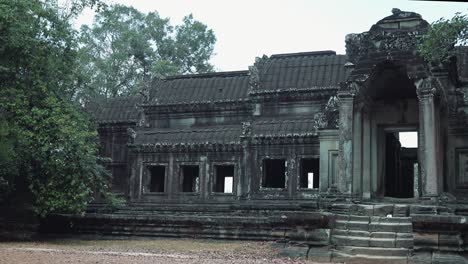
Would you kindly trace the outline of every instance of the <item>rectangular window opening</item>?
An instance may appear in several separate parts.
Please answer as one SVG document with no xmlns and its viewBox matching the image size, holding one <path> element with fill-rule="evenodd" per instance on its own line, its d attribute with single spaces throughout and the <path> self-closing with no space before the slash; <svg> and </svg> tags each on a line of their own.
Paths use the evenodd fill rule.
<svg viewBox="0 0 468 264">
<path fill-rule="evenodd" d="M 319 171 L 319 158 L 308 158 L 306 159 L 301 159 L 300 170 L 301 170 L 299 182 L 299 187 L 305 189 L 312 189 L 319 188 L 319 178 L 320 180 Z"/>
<path fill-rule="evenodd" d="M 398 132 L 399 142 L 400 140 L 401 147 L 408 148 L 418 148 L 418 132 L 416 131 L 409 131 L 407 132 Z"/>
<path fill-rule="evenodd" d="M 263 175 L 262 188 L 285 188 L 286 184 L 286 175 L 285 177 L 286 169 L 286 163 L 284 159 L 265 159 L 263 162 Z"/>
<path fill-rule="evenodd" d="M 148 188 L 150 192 L 164 192 L 165 190 L 165 166 L 149 166 L 148 168 L 150 176 L 150 179 Z"/>
<path fill-rule="evenodd" d="M 185 166 L 181 166 L 182 180 L 182 192 L 199 192 L 199 184 L 200 186 L 199 179 L 199 166 L 197 165 L 183 165 Z"/>
<path fill-rule="evenodd" d="M 232 165 L 216 165 L 215 168 L 215 177 L 214 188 L 214 192 L 219 193 L 232 193 L 233 191 L 234 166 Z"/>
</svg>

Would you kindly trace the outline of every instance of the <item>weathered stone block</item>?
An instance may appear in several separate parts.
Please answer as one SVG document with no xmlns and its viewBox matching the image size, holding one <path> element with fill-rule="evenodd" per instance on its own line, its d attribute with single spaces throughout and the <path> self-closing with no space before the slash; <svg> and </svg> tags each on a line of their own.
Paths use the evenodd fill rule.
<svg viewBox="0 0 468 264">
<path fill-rule="evenodd" d="M 370 241 L 370 247 L 377 247 L 390 248 L 394 248 L 395 246 L 395 239 L 381 238 L 371 238 Z"/>
<path fill-rule="evenodd" d="M 416 251 L 413 255 L 409 260 L 408 263 L 411 264 L 425 264 L 432 263 L 432 253 L 428 252 L 424 252 Z"/>
<path fill-rule="evenodd" d="M 373 215 L 374 205 L 357 205 L 353 208 L 354 210 L 353 214 L 360 216 L 371 216 Z"/>
<path fill-rule="evenodd" d="M 371 233 L 367 231 L 355 230 L 348 230 L 348 235 L 351 236 L 366 237 L 370 237 L 370 235 Z"/>
<path fill-rule="evenodd" d="M 369 226 L 369 231 L 374 232 L 411 232 L 412 228 L 411 224 L 388 223 L 371 223 Z"/>
<path fill-rule="evenodd" d="M 394 205 L 393 212 L 393 216 L 396 217 L 407 217 L 409 214 L 409 207 L 406 205 Z"/>
<path fill-rule="evenodd" d="M 429 249 L 438 249 L 438 234 L 436 233 L 423 233 L 415 232 L 414 235 L 414 247 L 420 249 L 420 248 Z"/>
<path fill-rule="evenodd" d="M 358 237 L 348 236 L 333 236 L 332 239 L 332 243 L 337 246 L 350 246 L 365 247 L 369 247 L 370 244 L 369 241 L 371 239 L 367 238 Z"/>
<path fill-rule="evenodd" d="M 333 228 L 337 229 L 341 229 L 345 230 L 347 229 L 347 225 L 348 221 L 344 221 L 338 220 L 336 221 L 334 221 L 333 226 Z"/>
<path fill-rule="evenodd" d="M 393 214 L 394 206 L 392 205 L 387 205 L 384 204 L 380 205 L 374 205 L 373 215 L 376 216 L 386 216 L 389 214 Z"/>
<path fill-rule="evenodd" d="M 415 205 L 414 205 L 410 206 L 410 215 L 417 214 L 421 214 L 436 215 L 437 213 L 437 208 L 434 206 Z"/>
<path fill-rule="evenodd" d="M 352 230 L 357 230 L 368 231 L 369 229 L 369 224 L 367 222 L 353 221 L 348 221 L 346 224 L 346 228 Z"/>
<path fill-rule="evenodd" d="M 461 249 L 463 242 L 459 233 L 455 233 L 453 234 L 439 234 L 439 239 L 438 243 L 440 251 L 441 250 L 453 250 L 457 251 Z"/>
<path fill-rule="evenodd" d="M 413 248 L 414 246 L 414 242 L 413 238 L 397 238 L 395 241 L 395 247 L 400 248 Z"/>
<path fill-rule="evenodd" d="M 451 253 L 446 253 L 434 252 L 432 258 L 432 263 L 437 264 L 455 264 L 453 263 L 460 264 L 467 264 L 468 262 L 468 260 L 464 257 L 460 255 Z"/>
<path fill-rule="evenodd" d="M 371 235 L 372 238 L 381 238 L 394 239 L 396 237 L 396 233 L 394 232 L 372 232 Z"/>
<path fill-rule="evenodd" d="M 409 239 L 413 239 L 414 237 L 413 233 L 396 233 L 396 238 L 400 238 L 402 239 L 404 238 Z"/>
<path fill-rule="evenodd" d="M 370 221 L 370 217 L 368 216 L 363 216 L 351 215 L 350 214 L 349 221 L 355 221 L 369 223 Z"/>
</svg>

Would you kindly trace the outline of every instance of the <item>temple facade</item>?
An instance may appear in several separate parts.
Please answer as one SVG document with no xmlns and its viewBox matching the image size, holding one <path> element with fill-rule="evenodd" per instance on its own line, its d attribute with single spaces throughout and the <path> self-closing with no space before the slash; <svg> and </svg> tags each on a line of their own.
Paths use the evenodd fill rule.
<svg viewBox="0 0 468 264">
<path fill-rule="evenodd" d="M 429 65 L 418 53 L 416 46 L 417 38 L 428 30 L 429 24 L 416 13 L 394 10 L 393 15 L 380 20 L 368 32 L 346 35 L 346 55 L 338 55 L 333 51 L 322 51 L 272 55 L 256 58 L 255 62 L 247 71 L 224 72 L 176 76 L 155 80 L 138 96 L 109 99 L 89 107 L 98 119 L 102 155 L 112 158 L 108 166 L 113 175 L 113 190 L 133 201 L 179 202 L 194 201 L 220 201 L 231 203 L 246 199 L 290 200 L 317 199 L 323 194 L 366 200 L 390 198 L 434 199 L 445 193 L 464 198 L 468 181 L 468 137 L 465 94 L 467 89 L 467 48 L 461 48 L 457 60 L 442 66 Z M 414 132 L 413 140 L 418 142 L 410 147 L 402 146 L 398 138 L 405 132 Z"/>
<path fill-rule="evenodd" d="M 418 14 L 394 9 L 391 15 L 380 20 L 366 32 L 346 35 L 346 55 L 339 55 L 332 51 L 322 51 L 281 54 L 260 57 L 245 71 L 223 72 L 168 77 L 154 80 L 138 96 L 107 99 L 90 104 L 87 109 L 96 117 L 101 144 L 101 155 L 112 158 L 106 165 L 112 173 L 112 190 L 126 199 L 126 205 L 111 209 L 100 203 L 91 204 L 84 216 L 59 216 L 46 222 L 53 231 L 60 226 L 67 232 L 126 236 L 130 235 L 291 241 L 285 249 L 298 245 L 293 254 L 341 262 L 349 257 L 376 256 L 406 263 L 467 263 L 468 237 L 468 47 L 456 47 L 457 56 L 442 65 L 431 65 L 418 54 L 417 41 L 431 26 Z"/>
</svg>

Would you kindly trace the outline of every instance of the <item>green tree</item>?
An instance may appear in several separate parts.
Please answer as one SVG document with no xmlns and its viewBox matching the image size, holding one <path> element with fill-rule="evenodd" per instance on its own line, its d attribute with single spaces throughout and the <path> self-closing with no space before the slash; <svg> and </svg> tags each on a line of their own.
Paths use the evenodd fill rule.
<svg viewBox="0 0 468 264">
<path fill-rule="evenodd" d="M 72 103 L 71 99 L 74 93 L 74 78 L 77 65 L 77 32 L 73 30 L 68 19 L 73 15 L 65 16 L 59 12 L 55 3 L 51 1 L 27 0 L 0 0 L 0 160 L 0 185 L 7 186 L 10 191 L 16 187 L 14 194 L 26 190 L 31 198 L 35 212 L 42 216 L 55 212 L 81 212 L 90 200 L 93 190 L 105 190 L 107 173 L 98 161 L 97 152 L 97 135 L 95 125 L 83 112 L 79 105 Z M 77 10 L 96 1 L 75 2 Z"/>
<path fill-rule="evenodd" d="M 145 14 L 133 8 L 122 5 L 113 5 L 97 14 L 91 27 L 84 25 L 81 29 L 80 69 L 77 81 L 77 97 L 86 100 L 97 95 L 112 97 L 137 93 L 146 82 L 152 78 L 175 74 L 191 73 L 212 71 L 213 67 L 208 61 L 213 54 L 213 50 L 216 39 L 212 30 L 202 23 L 195 20 L 192 15 L 186 16 L 181 25 L 173 27 L 167 18 L 161 18 L 157 12 L 152 12 Z"/>
<path fill-rule="evenodd" d="M 447 62 L 455 55 L 455 46 L 463 46 L 468 44 L 468 17 L 457 12 L 451 20 L 442 18 L 434 22 L 428 32 L 420 38 L 419 49 L 422 56 L 428 61 L 436 65 Z"/>
</svg>

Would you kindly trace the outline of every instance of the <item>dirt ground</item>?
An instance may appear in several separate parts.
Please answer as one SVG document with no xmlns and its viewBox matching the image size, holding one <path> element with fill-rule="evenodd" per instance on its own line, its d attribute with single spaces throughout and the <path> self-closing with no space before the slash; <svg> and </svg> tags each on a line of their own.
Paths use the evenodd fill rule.
<svg viewBox="0 0 468 264">
<path fill-rule="evenodd" d="M 302 259 L 278 258 L 278 253 L 271 243 L 265 242 L 227 241 L 176 239 L 139 240 L 90 240 L 62 239 L 33 242 L 0 242 L 0 264 L 12 264 L 23 263 L 46 264 L 65 263 L 70 264 L 81 263 L 79 264 L 104 263 L 111 264 L 130 263 L 134 264 L 141 263 L 174 263 L 178 264 L 205 263 L 235 264 L 248 263 L 317 263 Z"/>
</svg>

